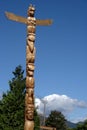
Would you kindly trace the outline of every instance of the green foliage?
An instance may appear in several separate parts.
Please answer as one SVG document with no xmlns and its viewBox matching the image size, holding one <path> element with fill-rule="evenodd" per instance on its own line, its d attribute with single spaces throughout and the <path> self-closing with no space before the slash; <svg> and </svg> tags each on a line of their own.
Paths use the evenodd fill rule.
<svg viewBox="0 0 87 130">
<path fill-rule="evenodd" d="M 77 130 L 74 128 L 67 128 L 67 130 Z"/>
<path fill-rule="evenodd" d="M 39 130 L 40 129 L 39 125 L 40 127 L 40 119 L 37 113 L 36 109 L 35 108 L 34 115 L 34 122 L 35 126 L 34 124 L 34 130 Z"/>
<path fill-rule="evenodd" d="M 87 130 L 87 120 L 85 120 L 84 123 L 78 124 L 77 128 L 74 130 Z"/>
<path fill-rule="evenodd" d="M 23 71 L 21 66 L 19 64 L 18 68 L 17 66 L 14 72 L 12 72 L 14 76 L 12 79 L 12 80 L 9 81 L 9 87 L 10 87 L 9 91 L 6 92 L 8 93 L 4 93 L 2 99 L 0 101 L 0 130 L 23 130 L 24 128 L 24 108 L 25 110 L 24 106 L 25 102 L 24 104 L 25 100 L 24 102 L 25 98 L 25 79 L 23 75 L 24 73 L 24 71 Z M 37 114 L 35 111 L 35 122 L 36 123 L 35 125 L 35 129 L 37 124 L 39 125 L 38 126 L 40 125 L 38 123 L 40 123 L 36 121 L 39 120 L 37 115 L 36 114 Z"/>
<path fill-rule="evenodd" d="M 14 72 L 12 72 L 14 76 L 10 82 L 9 80 L 9 84 L 10 90 L 5 94 L 4 92 L 3 97 L 0 104 L 0 127 L 1 127 L 0 129 L 3 130 L 9 130 L 7 129 L 12 130 L 16 129 L 19 130 L 23 130 L 24 120 L 24 103 L 25 87 L 25 78 L 23 76 L 24 71 L 23 71 L 21 66 L 20 66 L 16 67 L 16 68 Z"/>
<path fill-rule="evenodd" d="M 67 130 L 66 122 L 65 118 L 62 113 L 55 110 L 56 111 L 51 111 L 51 113 L 48 118 L 47 118 L 45 123 L 46 125 L 47 126 L 54 127 L 58 130 Z"/>
<path fill-rule="evenodd" d="M 87 130 L 87 121 L 86 119 L 83 123 L 81 122 L 80 124 L 79 122 L 76 128 L 66 129 L 69 130 Z"/>
</svg>

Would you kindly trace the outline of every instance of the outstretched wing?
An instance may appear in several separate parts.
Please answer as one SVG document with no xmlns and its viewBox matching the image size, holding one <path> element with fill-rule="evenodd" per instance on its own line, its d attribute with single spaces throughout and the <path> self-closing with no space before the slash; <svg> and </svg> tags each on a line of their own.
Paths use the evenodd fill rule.
<svg viewBox="0 0 87 130">
<path fill-rule="evenodd" d="M 36 25 L 45 25 L 43 26 L 51 25 L 53 21 L 48 19 L 46 20 L 41 20 L 37 19 L 36 21 Z"/>
<path fill-rule="evenodd" d="M 6 15 L 8 19 L 19 22 L 27 24 L 27 19 L 23 17 L 15 15 L 15 14 L 7 12 L 5 12 Z"/>
<path fill-rule="evenodd" d="M 26 18 L 19 16 L 16 15 L 12 13 L 6 12 L 5 13 L 8 19 L 19 22 L 26 24 L 27 24 L 27 18 Z M 36 21 L 36 25 L 42 25 L 46 26 L 47 25 L 51 25 L 52 24 L 52 20 L 47 20 L 49 19 L 45 20 L 41 20 L 37 19 Z"/>
</svg>

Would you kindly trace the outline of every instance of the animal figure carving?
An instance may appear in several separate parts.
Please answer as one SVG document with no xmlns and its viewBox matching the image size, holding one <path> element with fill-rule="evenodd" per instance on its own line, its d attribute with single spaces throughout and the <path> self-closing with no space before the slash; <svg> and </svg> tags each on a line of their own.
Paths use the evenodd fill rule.
<svg viewBox="0 0 87 130">
<path fill-rule="evenodd" d="M 30 6 L 28 11 L 27 26 L 27 39 L 26 54 L 26 89 L 25 104 L 25 123 L 24 130 L 33 130 L 34 126 L 34 73 L 35 65 L 34 67 L 35 57 L 35 49 L 34 45 L 35 39 L 35 33 L 36 19 L 34 18 L 34 14 L 35 8 L 32 6 Z"/>
</svg>

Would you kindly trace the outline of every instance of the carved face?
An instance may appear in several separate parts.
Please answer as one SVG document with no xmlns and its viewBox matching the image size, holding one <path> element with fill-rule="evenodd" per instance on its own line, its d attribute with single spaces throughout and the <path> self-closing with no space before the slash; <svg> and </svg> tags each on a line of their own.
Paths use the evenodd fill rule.
<svg viewBox="0 0 87 130">
<path fill-rule="evenodd" d="M 33 104 L 29 104 L 26 110 L 26 117 L 28 120 L 32 120 L 34 115 L 34 105 Z"/>
<path fill-rule="evenodd" d="M 29 97 L 33 97 L 34 93 L 34 90 L 29 88 L 28 87 L 27 91 L 26 91 Z"/>
<path fill-rule="evenodd" d="M 28 77 L 27 75 L 26 80 L 26 87 L 29 88 L 34 88 L 34 87 L 35 82 L 34 84 L 34 78 L 32 77 Z"/>
<path fill-rule="evenodd" d="M 30 6 L 28 11 L 28 15 L 32 17 L 34 16 L 35 8 L 32 6 Z"/>
</svg>

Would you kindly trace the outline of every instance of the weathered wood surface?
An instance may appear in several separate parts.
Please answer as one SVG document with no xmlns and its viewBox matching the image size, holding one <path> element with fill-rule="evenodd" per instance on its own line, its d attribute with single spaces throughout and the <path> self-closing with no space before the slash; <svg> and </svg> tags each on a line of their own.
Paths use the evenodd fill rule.
<svg viewBox="0 0 87 130">
<path fill-rule="evenodd" d="M 30 6 L 28 10 L 27 25 L 27 33 L 26 48 L 26 88 L 25 103 L 25 121 L 24 130 L 34 130 L 34 108 L 35 110 L 34 105 L 34 89 L 35 85 L 34 74 L 35 64 L 34 66 L 35 58 L 35 53 L 36 51 L 34 43 L 35 41 L 35 36 L 36 24 L 36 20 L 34 16 L 35 8 L 32 6 Z"/>
</svg>

